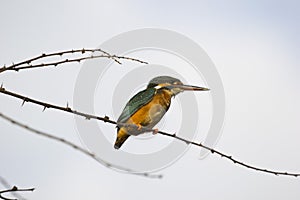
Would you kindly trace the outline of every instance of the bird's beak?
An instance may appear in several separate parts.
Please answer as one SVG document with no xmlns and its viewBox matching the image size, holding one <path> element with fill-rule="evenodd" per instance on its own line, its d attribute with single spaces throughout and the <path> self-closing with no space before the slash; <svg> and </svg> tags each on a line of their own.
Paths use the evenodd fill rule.
<svg viewBox="0 0 300 200">
<path fill-rule="evenodd" d="M 179 88 L 183 90 L 190 91 L 209 91 L 210 89 L 202 87 L 187 85 L 171 85 L 171 87 L 175 88 Z"/>
</svg>

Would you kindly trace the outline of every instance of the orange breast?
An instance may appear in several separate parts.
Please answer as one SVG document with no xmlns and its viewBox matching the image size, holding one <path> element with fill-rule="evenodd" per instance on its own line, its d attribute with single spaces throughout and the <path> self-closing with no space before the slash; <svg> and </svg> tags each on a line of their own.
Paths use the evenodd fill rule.
<svg viewBox="0 0 300 200">
<path fill-rule="evenodd" d="M 127 122 L 128 123 L 132 123 L 138 125 L 144 126 L 150 128 L 151 128 L 161 120 L 161 119 L 167 111 L 170 105 L 171 101 L 171 94 L 167 90 L 163 90 L 159 92 L 158 92 L 149 103 L 140 108 L 137 112 L 132 115 Z"/>
</svg>

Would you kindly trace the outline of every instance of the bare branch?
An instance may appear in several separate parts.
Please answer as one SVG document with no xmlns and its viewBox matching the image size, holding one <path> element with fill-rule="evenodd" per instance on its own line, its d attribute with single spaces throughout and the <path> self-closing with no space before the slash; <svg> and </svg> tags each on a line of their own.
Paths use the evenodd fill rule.
<svg viewBox="0 0 300 200">
<path fill-rule="evenodd" d="M 7 193 L 17 192 L 30 191 L 34 191 L 35 188 L 24 189 L 20 189 L 15 186 L 14 185 L 11 189 L 5 190 L 0 191 L 0 199 L 7 200 L 16 200 L 18 199 L 9 198 L 2 196 L 2 194 Z"/>
<path fill-rule="evenodd" d="M 250 169 L 262 172 L 276 175 L 291 176 L 297 177 L 300 176 L 300 174 L 299 173 L 295 173 L 276 171 L 266 169 L 257 167 L 247 164 L 244 163 L 235 159 L 231 156 L 223 153 L 219 151 L 206 146 L 200 143 L 199 143 L 185 139 L 176 135 L 177 134 L 172 134 L 154 129 L 150 129 L 142 126 L 142 130 L 145 131 L 156 133 L 176 139 L 186 143 L 187 145 L 189 144 L 202 148 L 209 150 L 212 154 L 216 154 L 231 161 L 236 164 Z M 140 127 L 130 124 L 117 123 L 116 121 L 110 120 L 108 116 L 102 117 L 97 116 L 84 113 L 77 111 L 74 110 L 69 107 L 63 107 L 36 100 L 10 91 L 5 90 L 2 85 L 0 89 L 0 93 L 8 95 L 22 100 L 28 102 L 42 106 L 45 108 L 51 108 L 55 109 L 81 116 L 85 117 L 87 119 L 94 119 L 98 120 L 119 126 L 133 126 L 140 130 Z"/>
<path fill-rule="evenodd" d="M 30 98 L 7 90 L 2 86 L 1 88 L 0 86 L 0 93 L 6 94 L 6 95 L 14 97 L 22 100 L 22 104 L 23 106 L 25 102 L 29 102 L 42 106 L 44 110 L 50 108 L 63 111 L 66 112 L 85 117 L 87 119 L 95 119 L 111 123 L 116 125 L 117 123 L 113 121 L 106 117 L 101 117 L 93 115 L 87 114 L 74 110 L 67 106 L 67 107 L 58 106 L 56 105 L 47 103 Z"/>
<path fill-rule="evenodd" d="M 19 70 L 38 68 L 50 66 L 56 66 L 67 63 L 80 62 L 84 60 L 100 58 L 106 58 L 111 59 L 119 64 L 123 64 L 119 61 L 122 60 L 128 60 L 141 63 L 144 64 L 148 64 L 147 62 L 137 59 L 129 57 L 123 56 L 112 55 L 101 49 L 78 49 L 74 50 L 70 50 L 51 53 L 48 54 L 44 53 L 38 56 L 22 61 L 18 63 L 14 63 L 9 66 L 4 66 L 0 68 L 0 73 L 4 72 L 5 71 L 21 71 Z M 96 55 L 82 56 L 78 58 L 69 58 L 61 59 L 58 61 L 43 63 L 41 63 L 33 64 L 34 61 L 41 60 L 41 59 L 72 54 L 79 53 L 84 54 L 89 53 L 87 52 L 92 53 L 99 52 L 103 54 L 99 55 Z"/>
<path fill-rule="evenodd" d="M 16 125 L 26 130 L 36 134 L 47 138 L 64 144 L 75 149 L 76 150 L 92 158 L 98 162 L 99 163 L 109 168 L 120 170 L 122 170 L 128 173 L 136 175 L 143 176 L 150 178 L 162 178 L 162 175 L 158 174 L 143 173 L 139 173 L 125 167 L 124 167 L 110 163 L 106 161 L 105 161 L 94 154 L 83 148 L 63 138 L 58 137 L 33 128 L 28 126 L 9 117 L 1 113 L 0 112 L 0 117 L 10 122 L 15 125 Z"/>
<path fill-rule="evenodd" d="M 11 185 L 10 185 L 6 179 L 0 176 L 0 183 L 6 188 L 10 188 L 13 186 Z M 12 193 L 13 196 L 17 199 L 22 200 L 26 200 L 23 196 L 17 193 Z"/>
</svg>

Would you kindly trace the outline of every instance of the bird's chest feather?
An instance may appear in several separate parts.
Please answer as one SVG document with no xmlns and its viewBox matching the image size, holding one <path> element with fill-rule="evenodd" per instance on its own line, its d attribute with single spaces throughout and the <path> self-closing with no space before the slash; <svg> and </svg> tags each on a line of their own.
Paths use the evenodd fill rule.
<svg viewBox="0 0 300 200">
<path fill-rule="evenodd" d="M 161 91 L 156 94 L 155 94 L 153 98 L 149 103 L 145 105 L 140 109 L 131 117 L 129 121 L 132 123 L 139 124 L 143 126 L 151 127 L 151 128 L 160 121 L 169 108 L 171 101 L 171 94 L 168 94 L 170 93 L 163 91 Z"/>
</svg>

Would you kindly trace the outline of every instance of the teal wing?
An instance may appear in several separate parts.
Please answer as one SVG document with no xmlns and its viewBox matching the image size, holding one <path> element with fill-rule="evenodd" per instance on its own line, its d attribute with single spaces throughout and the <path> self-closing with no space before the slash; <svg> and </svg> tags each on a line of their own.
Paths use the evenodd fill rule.
<svg viewBox="0 0 300 200">
<path fill-rule="evenodd" d="M 117 122 L 124 123 L 138 110 L 144 105 L 145 105 L 151 101 L 154 96 L 156 92 L 156 89 L 154 88 L 148 88 L 138 93 L 129 100 L 117 121 Z"/>
</svg>

